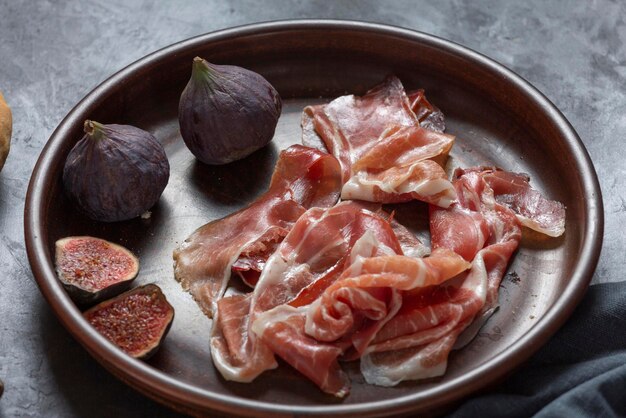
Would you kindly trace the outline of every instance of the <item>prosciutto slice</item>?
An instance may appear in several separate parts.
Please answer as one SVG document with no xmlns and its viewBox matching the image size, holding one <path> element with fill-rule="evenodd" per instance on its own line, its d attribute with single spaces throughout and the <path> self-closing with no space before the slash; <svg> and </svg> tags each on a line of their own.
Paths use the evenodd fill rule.
<svg viewBox="0 0 626 418">
<path fill-rule="evenodd" d="M 349 381 L 337 362 L 338 357 L 352 349 L 351 358 L 358 357 L 367 347 L 379 331 L 400 309 L 402 302 L 402 293 L 407 290 L 440 283 L 458 274 L 469 267 L 469 263 L 450 251 L 443 249 L 424 259 L 418 259 L 397 254 L 379 254 L 372 257 L 362 254 L 355 248 L 351 257 L 352 263 L 331 286 L 327 287 L 322 295 L 310 305 L 297 308 L 287 305 L 282 305 L 262 313 L 252 325 L 252 330 L 282 358 L 312 380 L 324 391 L 339 397 L 345 396 L 349 389 Z M 282 338 L 285 329 L 289 329 L 289 339 Z M 324 353 L 317 356 L 316 352 Z"/>
<path fill-rule="evenodd" d="M 341 165 L 343 184 L 342 199 L 358 199 L 376 202 L 391 203 L 417 199 L 443 207 L 448 207 L 455 198 L 454 191 L 442 167 L 454 141 L 453 136 L 437 132 L 438 128 L 443 129 L 443 122 L 437 122 L 438 112 L 425 99 L 422 92 L 413 93 L 411 104 L 399 79 L 392 76 L 362 96 L 351 95 L 339 97 L 328 104 L 305 107 L 303 115 L 303 142 L 321 148 L 320 138 L 326 149 L 338 159 Z M 425 129 L 420 124 L 420 116 L 427 126 L 434 126 L 435 130 Z M 414 113 L 414 109 L 419 112 L 419 117 Z"/>
<path fill-rule="evenodd" d="M 212 316 L 217 308 L 217 300 L 225 293 L 231 273 L 231 267 L 235 264 L 240 271 L 246 269 L 246 260 L 256 259 L 255 269 L 269 254 L 269 249 L 286 236 L 298 218 L 311 206 L 329 207 L 335 204 L 338 199 L 341 185 L 340 168 L 335 158 L 320 151 L 298 145 L 294 145 L 281 152 L 268 191 L 249 206 L 225 218 L 211 222 L 199 228 L 174 251 L 175 276 L 185 290 L 189 291 L 202 309 L 207 315 Z M 245 261 L 236 263 L 240 257 Z"/>
<path fill-rule="evenodd" d="M 421 379 L 437 376 L 445 372 L 449 353 L 462 338 L 466 344 L 474 335 L 463 335 L 468 326 L 473 323 L 480 324 L 496 306 L 499 286 L 509 261 L 521 238 L 520 224 L 513 212 L 496 201 L 493 191 L 484 178 L 489 172 L 479 169 L 459 170 L 455 171 L 454 184 L 459 200 L 445 210 L 431 205 L 431 238 L 433 253 L 443 250 L 452 251 L 467 261 L 471 261 L 471 268 L 466 272 L 438 286 L 422 288 L 403 294 L 402 306 L 398 313 L 381 329 L 361 360 L 361 370 L 368 383 L 386 386 L 392 386 L 404 380 Z"/>
<path fill-rule="evenodd" d="M 344 349 L 338 344 L 320 342 L 304 333 L 305 314 L 303 308 L 297 308 L 287 305 L 282 305 L 260 315 L 252 325 L 252 331 L 269 348 L 294 368 L 312 381 L 325 392 L 340 398 L 347 396 L 350 390 L 350 382 L 348 377 L 341 368 L 337 360 Z"/>
<path fill-rule="evenodd" d="M 235 295 L 223 297 L 218 303 L 217 321 L 211 339 L 211 350 L 214 363 L 226 379 L 238 381 L 250 381 L 264 371 L 277 366 L 271 352 L 276 352 L 273 340 L 269 344 L 260 342 L 250 330 L 250 326 L 260 314 L 276 307 L 288 304 L 294 307 L 306 306 L 318 298 L 326 289 L 334 283 L 356 255 L 369 257 L 376 254 L 402 254 L 402 244 L 406 247 L 411 241 L 407 239 L 401 244 L 394 233 L 394 229 L 385 218 L 369 210 L 366 205 L 355 202 L 343 202 L 329 209 L 313 207 L 301 216 L 268 260 L 253 293 L 246 295 Z M 280 335 L 290 332 L 290 327 L 281 328 Z M 415 246 L 422 246 L 416 238 L 412 241 Z M 280 341 L 281 345 L 288 346 L 290 342 Z"/>
<path fill-rule="evenodd" d="M 438 132 L 445 132 L 445 118 L 443 112 L 427 100 L 423 89 L 419 89 L 407 94 L 411 109 L 419 121 L 421 127 Z"/>
<path fill-rule="evenodd" d="M 453 144 L 453 137 L 425 129 L 416 125 L 408 127 L 391 128 L 367 151 L 352 165 L 352 175 L 344 185 L 342 191 L 342 199 L 358 199 L 388 203 L 404 202 L 415 199 L 443 207 L 449 206 L 456 197 L 454 190 L 442 167 Z"/>
<path fill-rule="evenodd" d="M 314 381 L 325 391 L 341 397 L 348 390 L 347 378 L 335 362 L 329 362 L 331 352 L 346 359 L 360 358 L 361 372 L 368 383 L 391 387 L 404 380 L 422 379 L 441 375 L 445 372 L 450 351 L 457 345 L 467 343 L 477 329 L 469 325 L 482 323 L 497 306 L 498 288 L 510 259 L 521 239 L 521 225 L 513 211 L 496 200 L 496 196 L 487 179 L 492 173 L 491 169 L 474 168 L 455 171 L 454 184 L 459 200 L 446 209 L 431 205 L 431 233 L 433 250 L 431 256 L 423 259 L 408 258 L 400 255 L 364 256 L 353 257 L 351 266 L 311 304 L 298 308 L 279 306 L 263 313 L 253 325 L 253 330 L 276 352 Z M 297 347 L 308 347 L 307 356 L 314 349 L 324 351 L 325 355 L 315 369 L 319 371 L 313 375 L 301 365 L 306 361 L 297 355 Z M 276 342 L 277 332 L 289 328 L 291 341 Z"/>
<path fill-rule="evenodd" d="M 333 341 L 341 337 L 353 327 L 357 312 L 370 319 L 377 320 L 386 317 L 389 305 L 381 303 L 381 287 L 403 292 L 438 285 L 469 268 L 469 263 L 448 249 L 437 249 L 428 258 L 414 258 L 401 255 L 390 255 L 366 258 L 359 256 L 351 266 L 342 274 L 342 278 L 327 289 L 322 296 L 316 300 L 307 314 L 306 332 L 320 341 Z M 369 342 L 356 349 L 366 348 Z"/>
<path fill-rule="evenodd" d="M 536 231 L 552 237 L 557 237 L 563 234 L 565 230 L 565 206 L 560 202 L 547 199 L 529 185 L 530 178 L 524 174 L 508 172 L 497 168 L 484 169 L 484 179 L 493 190 L 496 200 L 501 204 L 513 210 L 520 221 L 523 225 Z"/>
<path fill-rule="evenodd" d="M 253 352 L 263 346 L 279 356 L 318 385 L 324 391 L 341 397 L 348 393 L 350 385 L 338 362 L 338 358 L 349 351 L 353 357 L 363 352 L 378 331 L 401 307 L 401 289 L 442 281 L 469 267 L 469 263 L 449 250 L 441 250 L 425 260 L 402 255 L 404 251 L 421 252 L 422 248 L 410 249 L 410 242 L 417 248 L 423 245 L 416 239 L 405 238 L 401 244 L 395 231 L 408 236 L 408 231 L 400 225 L 392 226 L 393 217 L 378 210 L 381 216 L 369 210 L 375 207 L 355 202 L 343 202 L 328 210 L 313 208 L 302 216 L 268 262 L 252 297 L 252 304 L 249 315 L 237 323 L 236 318 L 242 318 L 240 311 L 230 317 L 236 330 L 244 324 L 249 327 L 247 351 Z M 340 309 L 340 313 L 328 314 L 334 308 Z M 330 320 L 333 314 L 337 317 L 335 321 Z M 222 346 L 234 346 L 233 342 Z M 254 365 L 248 360 L 249 368 Z"/>
</svg>

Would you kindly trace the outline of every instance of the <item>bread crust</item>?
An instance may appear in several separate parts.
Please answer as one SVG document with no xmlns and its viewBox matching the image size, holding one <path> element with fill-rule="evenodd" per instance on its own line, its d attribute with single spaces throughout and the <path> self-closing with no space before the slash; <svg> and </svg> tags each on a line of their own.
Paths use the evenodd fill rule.
<svg viewBox="0 0 626 418">
<path fill-rule="evenodd" d="M 2 93 L 0 93 L 0 170 L 2 170 L 10 149 L 10 143 L 12 131 L 12 116 L 11 111 L 9 107 L 4 100 Z"/>
</svg>

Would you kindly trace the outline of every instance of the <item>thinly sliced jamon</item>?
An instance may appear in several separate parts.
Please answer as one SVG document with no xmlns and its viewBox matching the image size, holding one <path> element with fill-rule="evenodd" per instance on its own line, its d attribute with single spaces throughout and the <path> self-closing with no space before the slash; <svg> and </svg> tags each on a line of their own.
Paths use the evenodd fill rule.
<svg viewBox="0 0 626 418">
<path fill-rule="evenodd" d="M 513 173 L 498 169 L 486 169 L 483 176 L 494 192 L 495 198 L 499 203 L 508 207 L 514 211 L 520 221 L 524 226 L 552 237 L 557 237 L 563 234 L 565 230 L 565 206 L 560 202 L 547 199 L 529 185 L 530 178 L 526 174 Z"/>
<path fill-rule="evenodd" d="M 529 177 L 523 174 L 514 173 L 491 167 L 475 167 L 466 169 L 457 169 L 453 176 L 466 184 L 465 190 L 471 190 L 473 186 L 466 186 L 470 183 L 486 188 L 489 192 L 482 194 L 490 200 L 495 199 L 496 204 L 490 203 L 495 209 L 497 216 L 493 219 L 500 219 L 503 226 L 491 221 L 490 226 L 491 243 L 499 240 L 503 248 L 499 250 L 501 255 L 512 254 L 518 245 L 513 242 L 520 238 L 506 240 L 507 231 L 514 236 L 521 233 L 511 229 L 503 225 L 513 225 L 513 216 L 520 224 L 549 236 L 558 236 L 564 232 L 565 225 L 565 207 L 559 202 L 549 200 L 529 186 Z M 469 328 L 461 334 L 454 348 L 460 348 L 471 341 L 482 325 L 497 308 L 497 299 L 500 282 L 505 272 L 508 262 L 498 262 L 494 255 L 494 266 L 489 271 L 489 290 L 485 305 Z M 460 200 L 464 200 L 466 206 L 475 206 L 476 195 L 466 191 Z M 439 245 L 445 245 L 443 241 L 439 241 Z"/>
<path fill-rule="evenodd" d="M 341 184 L 339 164 L 332 156 L 310 148 L 295 145 L 281 152 L 268 191 L 248 207 L 222 219 L 211 222 L 198 229 L 177 248 L 174 253 L 176 279 L 180 281 L 184 289 L 189 291 L 206 314 L 210 316 L 215 312 L 217 300 L 224 294 L 231 274 L 231 268 L 239 257 L 249 258 L 255 255 L 269 255 L 266 250 L 286 235 L 299 217 L 311 206 L 330 207 L 337 201 Z"/>
<path fill-rule="evenodd" d="M 357 199 L 387 203 L 403 202 L 415 199 L 443 207 L 448 207 L 457 196 L 442 166 L 454 142 L 453 137 L 416 126 L 391 129 L 352 165 L 352 175 L 344 185 L 342 191 L 342 199 Z"/>
<path fill-rule="evenodd" d="M 305 319 L 304 308 L 297 308 L 287 305 L 281 305 L 260 315 L 252 326 L 252 331 L 270 349 L 294 368 L 312 381 L 325 392 L 341 398 L 346 396 L 350 390 L 350 382 L 348 377 L 341 368 L 337 360 L 344 350 L 337 344 L 320 342 L 304 334 L 304 325 Z"/>
<path fill-rule="evenodd" d="M 458 274 L 469 267 L 469 263 L 449 250 L 441 249 L 424 260 L 400 255 L 376 255 L 372 257 L 352 254 L 350 267 L 310 305 L 298 308 L 282 305 L 260 314 L 252 327 L 253 331 L 282 358 L 317 384 L 324 391 L 340 397 L 346 395 L 349 387 L 346 377 L 338 365 L 337 358 L 350 348 L 358 354 L 364 350 L 375 337 L 377 333 L 396 313 L 401 306 L 401 295 L 403 291 L 440 283 Z M 289 329 L 289 338 L 282 338 L 285 329 Z"/>
<path fill-rule="evenodd" d="M 493 192 L 482 176 L 485 172 L 474 169 L 456 171 L 454 181 L 459 200 L 445 210 L 431 205 L 431 239 L 433 252 L 444 250 L 453 251 L 472 264 L 469 271 L 441 285 L 403 294 L 402 309 L 381 329 L 361 360 L 361 371 L 369 383 L 386 386 L 394 385 L 404 380 L 427 378 L 443 374 L 446 368 L 448 355 L 459 339 L 467 339 L 473 336 L 461 336 L 473 321 L 485 319 L 497 304 L 498 289 L 509 261 L 521 238 L 520 224 L 512 211 L 496 202 Z"/>
<path fill-rule="evenodd" d="M 404 126 L 412 126 L 419 122 L 412 111 L 403 87 L 398 77 L 390 76 L 382 83 L 369 90 L 364 96 L 347 95 L 339 97 L 325 105 L 309 106 L 304 109 L 304 117 L 312 119 L 312 125 L 316 133 L 320 136 L 328 151 L 338 159 L 342 167 L 344 182 L 350 177 L 351 165 L 359 159 L 385 133 L 387 129 Z M 310 129 L 311 124 L 308 120 L 303 123 L 305 139 Z"/>
<path fill-rule="evenodd" d="M 455 198 L 454 191 L 441 165 L 444 164 L 454 140 L 452 136 L 421 127 L 420 120 L 412 109 L 418 110 L 422 119 L 435 114 L 435 109 L 423 98 L 423 92 L 414 94 L 412 105 L 399 79 L 391 75 L 384 82 L 370 90 L 363 96 L 342 96 L 325 105 L 308 106 L 304 111 L 303 122 L 303 142 L 321 148 L 314 133 L 318 134 L 328 151 L 340 161 L 342 168 L 342 177 L 345 184 L 342 193 L 342 199 L 358 199 L 386 203 L 400 202 L 417 199 L 446 208 Z"/>
<path fill-rule="evenodd" d="M 445 118 L 443 112 L 427 100 L 423 89 L 418 89 L 418 90 L 408 93 L 407 94 L 409 100 L 410 106 L 420 123 L 420 126 L 424 128 L 439 132 L 445 132 Z"/>
<path fill-rule="evenodd" d="M 322 341 L 333 341 L 341 337 L 354 327 L 356 319 L 355 314 L 377 321 L 386 317 L 391 307 L 380 298 L 390 299 L 379 289 L 390 289 L 406 291 L 438 285 L 468 269 L 470 264 L 452 251 L 442 248 L 434 251 L 428 258 L 414 258 L 401 255 L 395 255 L 365 258 L 360 257 L 354 261 L 337 282 L 330 286 L 319 299 L 314 302 L 307 314 L 306 333 Z M 356 349 L 365 348 L 366 344 Z"/>
<path fill-rule="evenodd" d="M 426 97 L 424 89 L 419 89 L 406 94 L 409 101 L 409 106 L 415 115 L 421 127 L 438 132 L 445 132 L 445 117 L 442 111 L 431 103 Z M 303 135 L 302 138 L 303 145 L 329 152 L 324 142 L 315 130 L 314 123 L 314 114 L 321 111 L 325 105 L 313 105 L 307 107 L 303 113 L 301 122 Z"/>
<path fill-rule="evenodd" d="M 268 260 L 253 293 L 244 296 L 236 295 L 223 297 L 218 303 L 217 321 L 211 339 L 212 354 L 215 364 L 226 379 L 246 382 L 253 379 L 265 370 L 275 367 L 275 361 L 265 344 L 258 342 L 254 334 L 249 331 L 250 326 L 259 314 L 281 305 L 289 304 L 295 307 L 308 305 L 320 296 L 339 276 L 356 255 L 368 257 L 381 254 L 402 254 L 402 247 L 395 235 L 394 230 L 386 219 L 367 209 L 367 205 L 356 202 L 343 202 L 329 209 L 312 208 L 301 216 Z M 415 243 L 422 245 L 416 238 Z"/>
<path fill-rule="evenodd" d="M 241 382 L 249 382 L 266 370 L 276 368 L 277 364 L 273 352 L 264 344 L 257 344 L 254 335 L 249 332 L 249 313 L 253 294 L 229 294 L 227 290 L 227 295 L 218 300 L 210 341 L 211 352 L 213 363 L 225 379 Z"/>
</svg>

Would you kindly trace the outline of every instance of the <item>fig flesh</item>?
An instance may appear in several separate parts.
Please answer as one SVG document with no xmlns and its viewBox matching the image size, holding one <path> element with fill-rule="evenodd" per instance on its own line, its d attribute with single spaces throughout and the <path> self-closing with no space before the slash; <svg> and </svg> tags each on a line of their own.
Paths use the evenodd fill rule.
<svg viewBox="0 0 626 418">
<path fill-rule="evenodd" d="M 132 357 L 143 359 L 149 358 L 157 351 L 168 332 L 174 317 L 174 310 L 159 287 L 154 284 L 149 284 L 128 291 L 112 299 L 104 301 L 83 313 L 86 320 L 100 333 L 110 341 Z"/>
<path fill-rule="evenodd" d="M 197 159 L 207 164 L 225 164 L 245 157 L 269 143 L 273 137 L 282 107 L 282 102 L 278 93 L 272 85 L 258 73 L 236 66 L 212 64 L 197 56 L 193 62 L 192 75 L 180 98 L 179 107 L 179 122 L 182 137 L 186 145 Z"/>
<path fill-rule="evenodd" d="M 68 154 L 63 173 L 64 187 L 68 195 L 88 217 L 97 221 L 112 222 L 126 220 L 140 216 L 157 203 L 169 179 L 170 167 L 164 148 L 152 134 L 136 127 L 128 125 L 105 125 L 87 120 L 84 125 L 85 135 Z"/>
<path fill-rule="evenodd" d="M 139 261 L 135 255 L 124 247 L 102 239 L 88 236 L 78 236 L 74 237 L 66 237 L 55 242 L 55 260 L 57 275 L 72 299 L 80 305 L 88 305 L 114 296 L 127 289 L 139 270 Z"/>
</svg>

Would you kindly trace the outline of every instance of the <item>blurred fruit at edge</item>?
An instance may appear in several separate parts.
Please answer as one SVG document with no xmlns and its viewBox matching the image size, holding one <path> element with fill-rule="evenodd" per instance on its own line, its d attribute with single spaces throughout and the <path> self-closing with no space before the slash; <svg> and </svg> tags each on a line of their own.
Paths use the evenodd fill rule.
<svg viewBox="0 0 626 418">
<path fill-rule="evenodd" d="M 12 115 L 10 109 L 4 100 L 2 93 L 0 91 L 0 170 L 2 170 L 10 149 L 10 142 L 12 130 Z"/>
</svg>

